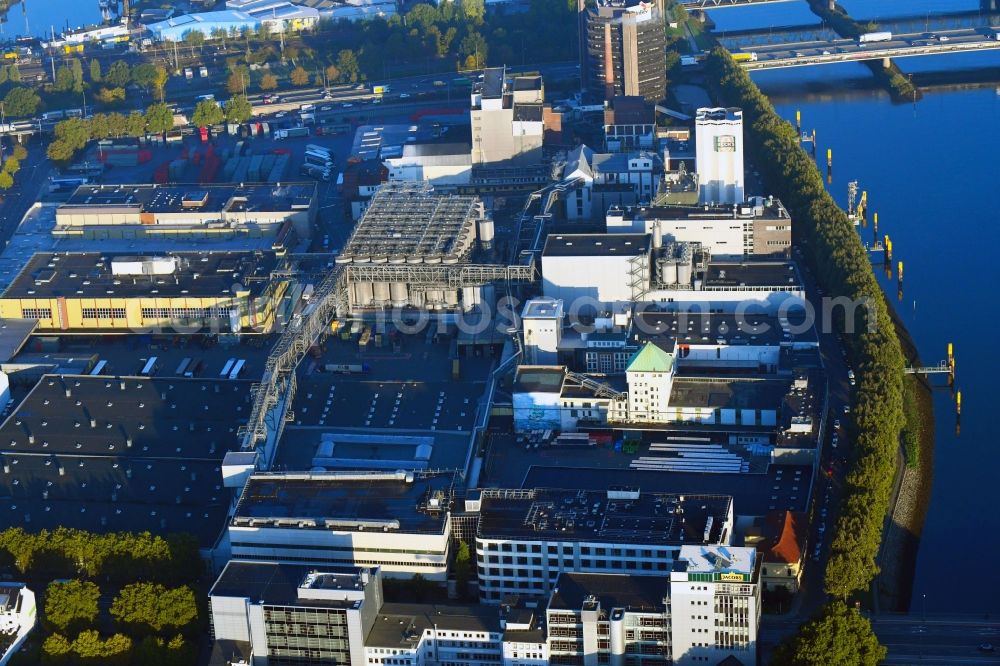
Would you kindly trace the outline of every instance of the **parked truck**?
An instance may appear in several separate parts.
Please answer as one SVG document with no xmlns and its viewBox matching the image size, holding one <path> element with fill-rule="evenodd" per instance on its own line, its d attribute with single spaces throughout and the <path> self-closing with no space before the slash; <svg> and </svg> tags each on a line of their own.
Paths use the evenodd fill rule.
<svg viewBox="0 0 1000 666">
<path fill-rule="evenodd" d="M 758 56 L 756 52 L 740 52 L 734 53 L 732 55 L 733 60 L 737 62 L 745 62 L 756 61 L 758 60 Z"/>
<path fill-rule="evenodd" d="M 327 372 L 346 374 L 363 374 L 369 372 L 369 366 L 364 364 L 325 364 L 323 369 Z"/>
<path fill-rule="evenodd" d="M 276 130 L 274 133 L 274 139 L 279 140 L 283 139 L 309 136 L 309 128 L 302 126 Z"/>
<path fill-rule="evenodd" d="M 882 31 L 878 32 L 874 32 L 862 34 L 858 39 L 859 44 L 863 44 L 883 42 L 887 42 L 892 40 L 893 36 L 892 32 L 886 31 Z"/>
</svg>

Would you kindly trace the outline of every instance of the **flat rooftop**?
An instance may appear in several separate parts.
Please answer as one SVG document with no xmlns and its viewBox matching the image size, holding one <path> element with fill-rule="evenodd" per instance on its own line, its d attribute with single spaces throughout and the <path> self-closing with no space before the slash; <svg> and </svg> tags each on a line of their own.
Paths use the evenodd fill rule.
<svg viewBox="0 0 1000 666">
<path fill-rule="evenodd" d="M 663 612 L 668 604 L 670 593 L 670 582 L 667 576 L 642 576 L 618 574 L 597 574 L 564 572 L 559 575 L 548 605 L 549 610 L 581 611 L 586 603 L 593 599 L 599 601 L 602 609 L 608 611 L 619 608 L 634 611 Z"/>
<path fill-rule="evenodd" d="M 336 568 L 324 567 L 320 569 L 308 566 L 282 563 L 230 560 L 210 590 L 209 596 L 248 598 L 254 603 L 264 603 L 268 605 L 338 607 L 354 605 L 332 600 L 321 600 L 298 597 L 298 589 L 307 583 L 307 579 L 312 578 L 308 583 L 310 587 L 317 587 L 317 583 L 326 589 L 360 590 L 363 586 L 362 569 L 353 567 Z"/>
<path fill-rule="evenodd" d="M 757 551 L 751 547 L 711 546 L 701 545 L 687 545 L 682 547 L 678 560 L 683 560 L 686 564 L 683 568 L 688 573 L 739 573 L 753 575 Z"/>
<path fill-rule="evenodd" d="M 476 237 L 475 225 L 479 215 L 479 199 L 474 196 L 445 195 L 437 193 L 426 183 L 390 184 L 380 187 L 337 259 L 338 263 L 456 263 L 468 257 Z"/>
<path fill-rule="evenodd" d="M 620 331 L 619 335 L 639 335 L 641 339 L 653 339 L 668 338 L 682 344 L 725 344 L 731 346 L 776 346 L 786 342 L 817 341 L 815 329 L 811 327 L 804 333 L 792 333 L 802 328 L 807 313 L 804 308 L 790 308 L 785 317 L 764 313 L 741 313 L 738 317 L 735 313 L 697 312 L 685 312 L 681 311 L 663 312 L 650 310 L 637 312 L 631 321 L 630 332 Z"/>
<path fill-rule="evenodd" d="M 231 493 L 222 487 L 221 462 L 226 452 L 239 449 L 238 428 L 250 412 L 250 381 L 167 378 L 45 375 L 0 427 L 0 452 L 5 472 L 0 478 L 0 498 L 10 501 L 0 528 L 20 526 L 32 531 L 64 525 L 99 532 L 122 530 L 148 530 L 155 533 L 192 532 L 206 548 L 214 541 L 223 525 Z"/>
<path fill-rule="evenodd" d="M 650 245 L 650 236 L 646 234 L 603 234 L 549 234 L 544 245 L 542 256 L 559 256 L 564 257 L 587 256 L 635 256 L 648 252 Z"/>
<path fill-rule="evenodd" d="M 87 252 L 83 253 L 36 253 L 3 294 L 2 298 L 82 298 L 187 297 L 232 297 L 238 291 L 248 291 L 253 297 L 262 294 L 270 281 L 271 273 L 278 267 L 279 259 L 273 252 L 179 252 L 168 255 L 141 255 Z"/>
<path fill-rule="evenodd" d="M 0 319 L 0 362 L 6 362 L 15 357 L 22 349 L 38 325 L 38 320 L 32 319 L 6 318 L 8 319 Z"/>
<path fill-rule="evenodd" d="M 707 532 L 707 542 L 712 543 L 721 539 L 732 501 L 729 495 L 680 495 L 640 491 L 638 497 L 610 498 L 608 490 L 536 489 L 518 497 L 508 497 L 489 490 L 483 490 L 478 535 L 485 538 L 503 538 L 528 540 L 580 541 L 623 543 L 700 543 L 706 540 L 706 530 L 710 517 L 713 521 Z"/>
<path fill-rule="evenodd" d="M 537 366 L 519 365 L 516 371 L 513 391 L 518 392 L 533 392 L 556 393 L 560 391 L 563 385 L 567 370 L 562 366 Z"/>
<path fill-rule="evenodd" d="M 666 471 L 651 471 L 574 466 L 573 461 L 568 459 L 558 466 L 530 466 L 521 487 L 528 489 L 544 486 L 586 490 L 591 492 L 624 485 L 632 485 L 648 492 L 685 494 L 690 493 L 725 494 L 732 497 L 735 514 L 739 516 L 762 516 L 773 510 L 805 511 L 812 477 L 812 467 L 808 465 L 770 465 L 764 474 L 721 474 Z"/>
<path fill-rule="evenodd" d="M 770 262 L 766 261 L 730 262 L 712 261 L 707 266 L 703 278 L 703 288 L 708 289 L 716 288 L 727 289 L 738 287 L 782 287 L 788 289 L 801 289 L 803 283 L 793 262 Z"/>
<path fill-rule="evenodd" d="M 316 184 L 304 182 L 250 184 L 145 184 L 81 185 L 59 209 L 59 213 L 79 213 L 94 210 L 111 209 L 115 210 L 132 209 L 149 213 L 210 212 L 265 212 L 304 210 L 309 208 L 316 191 Z"/>
<path fill-rule="evenodd" d="M 415 648 L 426 631 L 439 629 L 441 630 L 501 634 L 501 630 L 499 608 L 479 605 L 457 605 L 384 603 L 365 641 L 365 647 L 408 649 Z"/>
<path fill-rule="evenodd" d="M 608 214 L 619 214 L 626 220 L 719 220 L 723 221 L 749 218 L 770 220 L 789 219 L 789 214 L 777 198 L 765 199 L 761 198 L 756 202 L 749 202 L 738 204 L 688 205 L 647 206 L 627 207 L 623 209 L 612 208 Z M 680 157 L 671 152 L 671 158 Z"/>
<path fill-rule="evenodd" d="M 398 532 L 438 534 L 443 531 L 456 477 L 449 474 L 341 474 L 335 473 L 281 473 L 252 475 L 239 501 L 231 524 L 237 526 L 282 526 L 299 526 L 303 528 L 360 531 L 364 529 L 386 529 Z"/>
<path fill-rule="evenodd" d="M 712 378 L 688 377 L 681 376 L 674 379 L 668 405 L 675 407 L 710 409 L 728 409 L 739 410 L 746 409 L 779 411 L 789 389 L 790 381 L 782 379 Z"/>
</svg>

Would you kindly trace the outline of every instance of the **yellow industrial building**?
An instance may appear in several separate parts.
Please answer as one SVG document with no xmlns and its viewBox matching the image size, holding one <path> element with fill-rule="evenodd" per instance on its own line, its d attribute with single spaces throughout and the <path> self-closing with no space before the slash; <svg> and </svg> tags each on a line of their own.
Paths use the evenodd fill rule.
<svg viewBox="0 0 1000 666">
<path fill-rule="evenodd" d="M 283 266 L 284 260 L 273 252 L 191 252 L 152 256 L 105 255 L 86 253 L 36 253 L 0 298 L 0 317 L 37 319 L 39 331 L 61 333 L 266 333 L 273 329 L 280 304 L 289 286 L 289 280 L 272 278 L 275 270 Z"/>
</svg>

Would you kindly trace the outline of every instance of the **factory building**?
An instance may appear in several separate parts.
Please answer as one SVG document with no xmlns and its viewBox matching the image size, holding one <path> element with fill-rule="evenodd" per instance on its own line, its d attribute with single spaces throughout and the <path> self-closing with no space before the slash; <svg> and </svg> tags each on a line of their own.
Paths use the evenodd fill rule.
<svg viewBox="0 0 1000 666">
<path fill-rule="evenodd" d="M 788 212 L 779 200 L 772 198 L 754 197 L 746 202 L 732 205 L 613 207 L 607 211 L 606 226 L 609 233 L 646 233 L 658 236 L 662 242 L 698 243 L 714 257 L 734 259 L 753 256 L 762 257 L 788 257 L 792 241 L 792 221 Z"/>
<path fill-rule="evenodd" d="M 258 666 L 278 666 L 289 663 L 365 664 L 365 639 L 376 624 L 376 617 L 383 604 L 382 582 L 378 567 L 352 567 L 314 568 L 306 566 L 269 562 L 234 561 L 227 564 L 209 592 L 209 608 L 215 642 L 213 655 L 222 660 L 214 663 L 243 663 Z"/>
<path fill-rule="evenodd" d="M 0 491 L 6 502 L 0 529 L 18 527 L 30 532 L 66 527 L 98 533 L 121 531 L 148 532 L 164 536 L 182 531 L 193 535 L 206 555 L 224 528 L 227 509 L 232 502 L 231 491 L 223 486 L 220 472 L 225 454 L 240 445 L 235 433 L 250 411 L 250 381 L 171 378 L 45 375 L 0 426 Z"/>
<path fill-rule="evenodd" d="M 616 96 L 605 102 L 604 117 L 605 151 L 610 152 L 627 152 L 641 150 L 650 151 L 655 149 L 656 127 L 653 104 L 638 96 Z"/>
<path fill-rule="evenodd" d="M 186 252 L 154 256 L 93 253 L 39 253 L 34 255 L 0 297 L 0 317 L 37 319 L 39 331 L 64 334 L 93 333 L 265 333 L 274 329 L 278 310 L 289 284 L 288 279 L 272 279 L 272 274 L 285 263 L 272 252 Z"/>
<path fill-rule="evenodd" d="M 285 0 L 227 0 L 226 5 L 227 9 L 245 12 L 252 19 L 259 21 L 262 26 L 266 26 L 271 33 L 296 32 L 315 28 L 321 16 L 319 10 L 301 3 Z"/>
<path fill-rule="evenodd" d="M 148 24 L 147 29 L 156 41 L 183 42 L 187 35 L 193 32 L 200 32 L 207 40 L 212 37 L 213 32 L 223 31 L 227 34 L 239 34 L 244 30 L 254 31 L 260 28 L 260 22 L 245 12 L 234 10 L 213 11 L 187 14 L 174 16 L 164 21 Z"/>
<path fill-rule="evenodd" d="M 505 167 L 536 166 L 542 162 L 542 149 L 544 134 L 543 112 L 544 100 L 544 85 L 540 75 L 508 77 L 504 67 L 485 68 L 482 79 L 476 85 L 471 95 L 472 161 L 473 166 Z"/>
<path fill-rule="evenodd" d="M 117 239 L 184 239 L 273 238 L 276 245 L 294 245 L 295 239 L 308 239 L 318 212 L 315 183 L 292 183 L 196 185 L 159 185 L 155 184 L 81 185 L 66 202 L 57 207 L 54 237 L 100 240 Z"/>
<path fill-rule="evenodd" d="M 452 270 L 467 268 L 474 273 L 474 267 L 469 265 L 478 238 L 484 247 L 493 241 L 493 220 L 485 215 L 482 203 L 474 196 L 446 195 L 435 192 L 427 183 L 392 183 L 382 186 L 376 194 L 335 262 L 346 269 L 349 306 L 352 311 L 406 307 L 437 310 L 471 309 L 481 301 L 481 284 L 461 284 L 448 278 Z"/>
<path fill-rule="evenodd" d="M 388 578 L 410 578 L 417 574 L 428 580 L 445 581 L 447 574 L 452 530 L 450 510 L 455 479 L 452 475 L 397 472 L 338 472 L 251 474 L 248 468 L 244 474 L 231 477 L 227 484 L 236 487 L 245 486 L 227 530 L 228 545 L 232 559 L 265 560 L 326 566 L 378 566 Z"/>
<path fill-rule="evenodd" d="M 654 103 L 664 98 L 666 85 L 665 59 L 664 4 L 662 0 L 601 0 L 589 5 L 579 0 L 578 8 L 581 25 L 581 71 L 584 89 L 593 96 L 608 100 L 620 95 L 640 96 Z"/>
<path fill-rule="evenodd" d="M 743 111 L 738 108 L 699 108 L 695 120 L 696 168 L 699 184 L 699 204 L 741 204 L 745 199 L 744 172 L 744 160 Z"/>
<path fill-rule="evenodd" d="M 576 315 L 597 313 L 611 309 L 616 302 L 681 303 L 722 312 L 732 312 L 742 303 L 754 302 L 754 312 L 776 312 L 804 299 L 804 287 L 795 265 L 786 261 L 744 261 L 716 260 L 699 245 L 684 243 L 662 243 L 658 234 L 609 233 L 605 234 L 549 234 L 541 256 L 543 293 L 545 297 L 562 300 L 568 313 Z M 589 269 L 581 272 L 580 265 L 586 265 Z"/>
<path fill-rule="evenodd" d="M 584 220 L 601 217 L 612 207 L 624 207 L 649 204 L 657 194 L 663 174 L 663 165 L 659 156 L 654 153 L 644 151 L 609 153 L 596 153 L 582 144 L 571 152 L 563 169 L 562 177 L 564 182 L 575 182 L 579 185 L 567 193 L 565 200 L 565 212 L 568 220 Z"/>
<path fill-rule="evenodd" d="M 697 496 L 642 492 L 632 487 L 604 491 L 564 491 L 552 489 L 516 490 L 480 489 L 466 499 L 466 511 L 477 513 L 476 556 L 481 601 L 497 604 L 507 596 L 545 598 L 552 590 L 560 574 L 567 571 L 586 573 L 615 573 L 635 575 L 667 574 L 683 543 L 728 545 L 733 529 L 733 504 L 730 496 Z"/>
</svg>

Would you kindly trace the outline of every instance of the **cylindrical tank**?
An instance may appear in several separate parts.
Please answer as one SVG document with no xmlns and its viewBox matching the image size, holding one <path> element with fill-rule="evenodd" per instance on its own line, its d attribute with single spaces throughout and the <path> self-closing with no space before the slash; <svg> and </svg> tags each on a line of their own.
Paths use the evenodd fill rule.
<svg viewBox="0 0 1000 666">
<path fill-rule="evenodd" d="M 387 255 L 378 255 L 371 257 L 371 263 L 382 264 L 387 263 L 388 259 Z"/>
<path fill-rule="evenodd" d="M 370 305 L 373 299 L 373 288 L 372 283 L 362 282 L 355 284 L 356 304 L 360 306 L 366 306 Z"/>
<path fill-rule="evenodd" d="M 418 254 L 407 256 L 406 261 L 409 264 L 419 264 L 423 262 L 423 257 Z"/>
<path fill-rule="evenodd" d="M 402 307 L 408 304 L 408 291 L 406 283 L 391 283 L 390 287 L 391 303 L 393 307 Z"/>
<path fill-rule="evenodd" d="M 454 307 L 458 305 L 459 301 L 459 295 L 458 290 L 452 289 L 444 290 L 444 296 L 445 304 L 449 307 Z"/>
<path fill-rule="evenodd" d="M 443 303 L 444 299 L 442 290 L 438 289 L 428 289 L 426 292 L 426 303 L 430 306 L 439 305 Z"/>
<path fill-rule="evenodd" d="M 412 306 L 418 308 L 423 307 L 425 299 L 425 294 L 421 291 L 413 291 L 409 293 L 409 301 Z"/>
<path fill-rule="evenodd" d="M 428 255 L 423 258 L 423 263 L 428 264 L 439 264 L 443 261 L 440 255 Z"/>
<path fill-rule="evenodd" d="M 684 285 L 690 285 L 692 281 L 692 269 L 691 258 L 687 256 L 687 258 L 679 260 L 677 264 L 677 283 Z"/>
<path fill-rule="evenodd" d="M 352 255 L 343 254 L 335 257 L 335 263 L 339 264 L 343 264 L 352 263 L 353 259 Z"/>
<path fill-rule="evenodd" d="M 467 311 L 472 309 L 480 303 L 480 291 L 478 287 L 463 287 L 461 290 L 461 297 L 463 309 Z"/>
<path fill-rule="evenodd" d="M 406 259 L 405 255 L 391 255 L 388 260 L 388 263 L 393 264 L 401 264 L 405 263 Z"/>
<path fill-rule="evenodd" d="M 380 305 L 388 303 L 390 300 L 390 287 L 389 283 L 383 282 L 377 282 L 373 284 L 373 297 L 375 305 Z"/>
<path fill-rule="evenodd" d="M 677 263 L 671 258 L 665 258 L 660 261 L 660 280 L 665 285 L 676 285 L 678 281 L 678 276 Z"/>
<path fill-rule="evenodd" d="M 654 249 L 660 249 L 662 246 L 662 239 L 661 226 L 658 220 L 653 223 L 652 230 L 652 243 Z"/>
<path fill-rule="evenodd" d="M 615 666 L 621 666 L 624 664 L 626 649 L 626 635 L 624 617 L 624 611 L 621 609 L 613 609 L 610 618 L 609 636 L 610 658 L 609 663 Z"/>
<path fill-rule="evenodd" d="M 495 235 L 494 220 L 489 217 L 485 217 L 479 221 L 479 239 L 483 249 L 488 249 L 492 248 Z"/>
<path fill-rule="evenodd" d="M 459 257 L 455 255 L 447 255 L 442 258 L 441 263 L 447 265 L 451 265 L 459 263 Z"/>
</svg>

